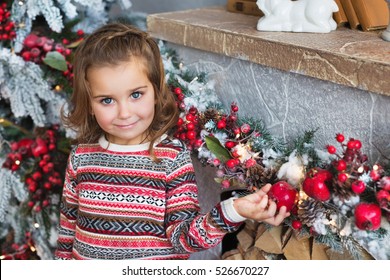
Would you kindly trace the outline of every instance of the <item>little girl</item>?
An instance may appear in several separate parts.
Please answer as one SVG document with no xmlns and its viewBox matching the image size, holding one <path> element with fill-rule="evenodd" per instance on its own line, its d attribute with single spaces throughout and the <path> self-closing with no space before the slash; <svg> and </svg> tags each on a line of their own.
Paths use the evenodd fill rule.
<svg viewBox="0 0 390 280">
<path fill-rule="evenodd" d="M 275 202 L 269 200 L 266 194 L 270 187 L 269 183 L 258 192 L 242 198 L 225 200 L 218 204 L 207 214 L 200 214 L 194 170 L 189 152 L 181 141 L 168 137 L 167 133 L 177 123 L 178 113 L 174 96 L 167 88 L 161 56 L 156 42 L 144 32 L 122 23 L 112 23 L 98 29 L 79 45 L 74 57 L 74 92 L 72 96 L 70 112 L 63 116 L 65 125 L 77 131 L 77 145 L 73 147 L 68 161 L 61 205 L 58 245 L 55 255 L 58 259 L 189 259 L 190 253 L 211 248 L 221 242 L 225 234 L 237 230 L 246 218 L 278 225 L 289 215 L 284 207 L 277 212 Z"/>
</svg>

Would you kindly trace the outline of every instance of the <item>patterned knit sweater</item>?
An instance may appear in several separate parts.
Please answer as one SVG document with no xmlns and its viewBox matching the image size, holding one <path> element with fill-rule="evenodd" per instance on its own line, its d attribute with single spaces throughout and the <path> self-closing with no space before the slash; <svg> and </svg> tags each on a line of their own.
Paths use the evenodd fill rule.
<svg viewBox="0 0 390 280">
<path fill-rule="evenodd" d="M 149 158 L 148 143 L 134 146 L 125 146 L 108 143 L 103 136 L 97 144 L 79 145 L 73 148 L 68 161 L 61 205 L 58 245 L 55 255 L 55 259 L 188 259 L 191 253 L 216 246 L 226 233 L 237 230 L 243 219 L 233 210 L 232 203 L 227 201 L 217 204 L 208 214 L 201 214 L 197 196 L 197 189 L 194 171 L 189 152 L 181 141 L 165 138 L 155 145 L 155 153 L 160 162 L 156 163 Z"/>
</svg>

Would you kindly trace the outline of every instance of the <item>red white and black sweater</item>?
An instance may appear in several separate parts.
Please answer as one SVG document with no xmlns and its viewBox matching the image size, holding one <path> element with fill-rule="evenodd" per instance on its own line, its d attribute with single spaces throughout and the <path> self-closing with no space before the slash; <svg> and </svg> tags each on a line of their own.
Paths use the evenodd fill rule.
<svg viewBox="0 0 390 280">
<path fill-rule="evenodd" d="M 191 253 L 213 247 L 220 243 L 226 233 L 237 230 L 244 219 L 234 211 L 231 200 L 220 202 L 208 214 L 201 214 L 197 196 L 197 189 L 194 170 L 189 152 L 181 141 L 166 138 L 155 146 L 155 153 L 160 162 L 156 163 L 150 159 L 148 151 L 149 143 L 132 146 L 125 146 L 108 143 L 103 136 L 96 144 L 82 144 L 73 148 L 68 161 L 61 205 L 58 246 L 54 257 L 58 259 L 188 259 Z"/>
</svg>

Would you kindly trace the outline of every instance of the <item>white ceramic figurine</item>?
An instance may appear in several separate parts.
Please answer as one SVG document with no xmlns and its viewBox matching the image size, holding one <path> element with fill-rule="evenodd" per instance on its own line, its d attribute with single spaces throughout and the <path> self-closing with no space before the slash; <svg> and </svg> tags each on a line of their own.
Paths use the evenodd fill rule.
<svg viewBox="0 0 390 280">
<path fill-rule="evenodd" d="M 337 24 L 333 18 L 333 13 L 338 11 L 338 7 L 334 0 L 299 0 L 295 1 L 287 0 L 257 0 L 257 5 L 264 14 L 264 16 L 259 19 L 257 26 L 257 30 L 264 31 L 279 31 L 302 32 L 327 33 L 337 28 Z"/>
</svg>

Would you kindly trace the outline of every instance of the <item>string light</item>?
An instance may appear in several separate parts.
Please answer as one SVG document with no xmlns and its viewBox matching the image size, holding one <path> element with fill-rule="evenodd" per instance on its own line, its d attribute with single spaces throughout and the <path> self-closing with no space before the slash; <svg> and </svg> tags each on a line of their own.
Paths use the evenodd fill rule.
<svg viewBox="0 0 390 280">
<path fill-rule="evenodd" d="M 373 167 L 373 170 L 377 171 L 379 168 L 379 167 L 376 163 Z"/>
<path fill-rule="evenodd" d="M 40 227 L 41 226 L 37 223 L 34 223 L 34 226 L 36 229 Z"/>
<path fill-rule="evenodd" d="M 24 2 L 20 0 L 19 2 L 18 0 L 18 5 L 21 6 L 25 5 L 24 4 Z"/>
<path fill-rule="evenodd" d="M 363 173 L 364 171 L 364 167 L 362 166 L 360 166 L 357 171 L 359 172 L 357 173 Z"/>
<path fill-rule="evenodd" d="M 63 88 L 59 85 L 56 85 L 55 87 L 55 91 L 60 92 L 62 89 Z"/>
</svg>

